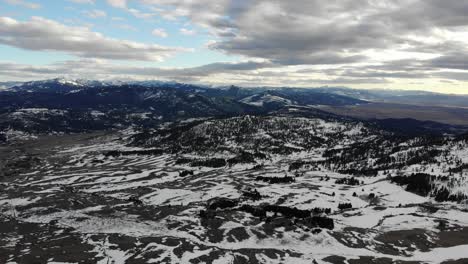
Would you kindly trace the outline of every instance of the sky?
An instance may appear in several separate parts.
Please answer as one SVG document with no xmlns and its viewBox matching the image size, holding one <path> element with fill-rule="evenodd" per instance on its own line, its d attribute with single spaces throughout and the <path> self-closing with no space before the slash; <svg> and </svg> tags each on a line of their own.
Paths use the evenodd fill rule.
<svg viewBox="0 0 468 264">
<path fill-rule="evenodd" d="M 14 0 L 0 0 L 0 81 L 18 81 L 56 78 L 60 77 L 78 79 L 162 80 L 217 85 L 311 87 L 326 86 L 337 87 L 423 90 L 447 93 L 468 94 L 468 0 L 287 0 Z"/>
</svg>

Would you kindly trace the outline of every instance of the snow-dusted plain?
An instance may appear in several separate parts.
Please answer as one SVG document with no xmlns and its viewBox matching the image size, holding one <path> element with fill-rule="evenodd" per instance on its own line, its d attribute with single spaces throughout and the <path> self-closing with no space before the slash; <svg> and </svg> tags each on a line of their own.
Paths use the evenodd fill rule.
<svg viewBox="0 0 468 264">
<path fill-rule="evenodd" d="M 331 120 L 285 117 L 264 118 L 245 117 L 232 119 L 197 121 L 173 140 L 169 134 L 156 130 L 142 140 L 137 131 L 39 137 L 29 144 L 4 146 L 0 149 L 3 159 L 17 162 L 18 169 L 0 179 L 0 263 L 305 263 L 468 263 L 468 207 L 464 201 L 438 201 L 435 197 L 438 190 L 445 186 L 451 196 L 468 194 L 468 176 L 462 165 L 468 163 L 468 146 L 465 140 L 449 137 L 427 149 L 427 142 L 416 139 L 389 142 L 384 133 L 357 123 L 348 123 Z M 246 205 L 256 209 L 271 206 L 309 210 L 311 215 L 333 220 L 333 228 L 314 226 L 306 218 L 292 217 L 267 210 L 265 218 L 244 210 Z M 416 173 L 432 175 L 429 194 L 423 195 L 407 191 L 407 184 L 398 184 L 390 177 L 409 176 Z M 265 154 L 255 156 L 254 160 L 235 160 L 240 151 Z M 219 199 L 236 203 L 222 208 L 210 208 Z M 211 165 L 198 161 L 211 159 L 225 160 L 227 164 Z M 370 176 L 350 169 L 377 169 Z M 281 179 L 292 176 L 293 181 L 273 183 L 268 179 Z M 329 212 L 314 212 L 314 208 L 330 208 Z M 356 146 L 363 146 L 365 156 L 356 150 Z M 339 209 L 340 204 L 351 204 L 351 208 Z M 259 197 L 253 198 L 247 194 L 255 192 Z M 383 157 L 389 158 L 383 167 Z M 374 153 L 380 147 L 386 149 Z"/>
</svg>

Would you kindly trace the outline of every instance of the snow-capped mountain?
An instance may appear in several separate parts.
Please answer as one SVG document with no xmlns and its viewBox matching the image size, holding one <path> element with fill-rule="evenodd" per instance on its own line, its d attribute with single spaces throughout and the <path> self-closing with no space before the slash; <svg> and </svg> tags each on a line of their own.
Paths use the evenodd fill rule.
<svg viewBox="0 0 468 264">
<path fill-rule="evenodd" d="M 267 92 L 271 96 L 276 96 L 275 93 L 282 93 L 282 95 L 308 93 L 333 95 L 373 102 L 405 103 L 406 104 L 424 104 L 444 106 L 449 106 L 468 107 L 468 97 L 465 95 L 457 95 L 443 94 L 432 92 L 404 90 L 378 89 L 352 89 L 344 87 L 330 87 L 311 88 L 302 88 L 298 89 L 290 87 L 284 88 L 259 87 L 257 88 L 243 88 L 243 90 L 250 90 L 251 95 L 263 93 Z M 227 90 L 234 88 L 234 86 L 224 86 L 214 87 L 210 85 L 197 85 L 181 83 L 173 81 L 145 80 L 146 81 L 132 80 L 103 80 L 71 79 L 62 77 L 53 79 L 36 81 L 22 82 L 6 82 L 0 83 L 0 90 L 7 90 L 14 91 L 18 90 L 51 89 L 59 89 L 65 86 L 76 87 L 90 87 L 121 86 L 128 85 L 148 87 L 169 87 L 183 89 L 192 89 L 196 87 L 202 90 L 208 89 Z"/>
<path fill-rule="evenodd" d="M 92 88 L 103 87 L 126 86 L 159 87 L 186 88 L 192 85 L 175 82 L 151 80 L 146 81 L 124 80 L 99 80 L 77 79 L 71 79 L 62 77 L 62 78 L 49 79 L 45 80 L 22 82 L 12 82 L 0 83 L 0 87 L 3 87 L 3 90 L 16 91 L 27 91 L 31 92 L 36 91 L 64 92 L 76 89 Z M 209 86 L 203 86 L 203 88 L 207 88 Z"/>
</svg>

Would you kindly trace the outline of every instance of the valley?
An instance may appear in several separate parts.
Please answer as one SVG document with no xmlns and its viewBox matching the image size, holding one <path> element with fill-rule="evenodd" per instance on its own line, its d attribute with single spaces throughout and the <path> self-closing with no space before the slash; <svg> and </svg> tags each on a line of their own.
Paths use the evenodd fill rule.
<svg viewBox="0 0 468 264">
<path fill-rule="evenodd" d="M 1 262 L 142 263 L 247 263 L 463 263 L 467 246 L 464 238 L 468 231 L 466 196 L 467 173 L 462 165 L 468 162 L 467 140 L 463 137 L 405 138 L 358 122 L 325 118 L 297 117 L 297 110 L 290 114 L 204 119 L 164 124 L 156 128 L 46 136 L 2 147 L 3 162 L 0 203 L 2 215 Z M 400 181 L 398 177 L 411 178 L 414 174 L 428 175 L 428 184 L 418 181 L 416 186 Z M 443 200 L 438 193 L 444 185 L 448 194 Z M 56 244 L 70 245 L 63 249 Z M 9 174 L 5 168 L 15 168 Z"/>
<path fill-rule="evenodd" d="M 402 104 L 384 103 L 371 103 L 367 104 L 354 106 L 330 106 L 320 107 L 320 109 L 340 115 L 344 115 L 352 117 L 365 119 L 369 120 L 376 119 L 414 119 L 422 121 L 436 122 L 451 125 L 466 126 L 468 123 L 468 109 L 457 107 L 440 107 L 428 105 L 428 106 Z"/>
</svg>

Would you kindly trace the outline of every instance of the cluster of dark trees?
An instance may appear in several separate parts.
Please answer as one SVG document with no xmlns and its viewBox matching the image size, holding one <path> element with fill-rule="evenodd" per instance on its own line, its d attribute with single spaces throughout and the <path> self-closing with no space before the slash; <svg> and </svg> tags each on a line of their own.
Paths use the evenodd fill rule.
<svg viewBox="0 0 468 264">
<path fill-rule="evenodd" d="M 179 176 L 181 177 L 185 177 L 190 175 L 194 175 L 194 171 L 190 170 L 185 170 L 180 172 L 179 171 Z"/>
<path fill-rule="evenodd" d="M 198 215 L 203 219 L 216 217 L 216 211 L 219 210 L 228 209 L 236 211 L 240 211 L 249 213 L 256 217 L 263 219 L 267 219 L 267 213 L 269 212 L 274 214 L 274 218 L 280 216 L 293 219 L 302 219 L 307 222 L 307 224 L 313 227 L 318 227 L 330 229 L 334 229 L 334 224 L 333 219 L 323 216 L 317 216 L 320 214 L 327 214 L 331 213 L 331 208 L 315 208 L 311 210 L 304 210 L 293 207 L 274 205 L 267 205 L 255 206 L 244 204 L 238 208 L 239 203 L 238 200 L 225 198 L 215 198 L 208 203 L 205 210 L 201 210 Z"/>
<path fill-rule="evenodd" d="M 361 168 L 359 169 L 352 169 L 338 170 L 339 173 L 360 176 L 374 177 L 378 175 L 379 169 L 371 168 Z"/>
<path fill-rule="evenodd" d="M 312 209 L 312 213 L 315 214 L 330 214 L 331 212 L 331 208 L 324 208 L 316 207 Z"/>
<path fill-rule="evenodd" d="M 254 216 L 257 217 L 262 218 L 260 219 L 266 218 L 266 212 L 262 207 L 252 206 L 247 204 L 243 204 L 239 209 L 241 211 L 249 213 Z"/>
<path fill-rule="evenodd" d="M 227 164 L 226 160 L 221 158 L 216 158 L 199 160 L 195 159 L 185 158 L 178 158 L 175 163 L 178 164 L 190 164 L 191 167 L 205 167 L 218 168 L 225 167 Z"/>
<path fill-rule="evenodd" d="M 350 209 L 352 208 L 352 204 L 350 203 L 339 203 L 338 208 L 339 209 L 341 210 Z"/>
<path fill-rule="evenodd" d="M 424 164 L 439 163 L 438 157 L 445 157 L 446 164 L 456 164 L 458 167 L 451 170 L 452 173 L 461 172 L 468 167 L 463 166 L 460 161 L 452 158 L 447 151 L 439 149 L 436 147 L 447 143 L 447 138 L 436 136 L 424 136 L 411 138 L 392 135 L 382 135 L 374 141 L 365 144 L 357 143 L 338 149 L 329 149 L 324 152 L 325 160 L 317 163 L 327 169 L 339 172 L 343 174 L 349 174 L 357 176 L 377 176 L 380 171 L 398 170 L 410 165 L 419 164 Z M 295 168 L 300 168 L 303 163 L 294 164 Z M 409 144 L 399 144 L 405 142 Z M 373 159 L 373 163 L 368 161 Z"/>
<path fill-rule="evenodd" d="M 320 181 L 324 181 L 322 180 L 329 181 L 330 179 L 330 177 L 326 175 L 324 178 L 323 175 L 320 179 Z"/>
<path fill-rule="evenodd" d="M 349 178 L 344 178 L 338 179 L 334 182 L 337 184 L 344 184 L 353 186 L 358 185 L 360 185 L 360 181 L 357 179 L 353 177 Z"/>
<path fill-rule="evenodd" d="M 439 181 L 448 182 L 448 186 L 456 186 L 458 182 L 454 179 L 451 179 L 447 176 L 436 176 L 423 173 L 414 173 L 409 176 L 396 176 L 391 178 L 391 181 L 396 183 L 400 185 L 406 185 L 406 190 L 417 194 L 423 196 L 427 196 L 429 195 L 435 198 L 436 201 L 440 202 L 449 201 L 456 202 L 460 202 L 468 199 L 468 195 L 461 193 L 452 194 L 447 186 L 443 186 L 436 188 L 438 187 L 432 183 L 435 181 Z"/>
<path fill-rule="evenodd" d="M 297 170 L 300 169 L 308 163 L 301 161 L 295 161 L 297 162 L 292 162 L 289 166 L 289 171 Z"/>
<path fill-rule="evenodd" d="M 143 205 L 143 201 L 141 201 L 138 197 L 134 196 L 132 196 L 127 199 L 128 202 L 132 202 L 135 206 Z"/>
<path fill-rule="evenodd" d="M 233 199 L 223 198 L 216 198 L 209 202 L 207 206 L 207 209 L 212 210 L 223 209 L 235 207 L 238 205 L 238 201 Z"/>
<path fill-rule="evenodd" d="M 248 205 L 244 205 L 239 208 L 239 210 L 252 214 L 254 216 L 262 218 L 266 218 L 268 212 L 274 213 L 276 215 L 280 214 L 284 217 L 298 219 L 302 219 L 306 222 L 308 226 L 315 227 L 326 228 L 330 230 L 334 228 L 334 220 L 325 216 L 311 216 L 315 212 L 329 212 L 332 210 L 328 208 L 316 208 L 313 210 L 303 210 L 292 207 L 273 205 L 260 206 L 258 207 Z"/>
<path fill-rule="evenodd" d="M 257 176 L 255 180 L 258 181 L 268 182 L 270 184 L 286 183 L 290 183 L 295 181 L 295 178 L 290 176 L 285 175 L 284 177 L 271 177 Z"/>
<path fill-rule="evenodd" d="M 229 159 L 228 158 L 228 163 L 232 165 L 234 164 L 251 163 L 255 163 L 256 161 L 256 159 L 266 159 L 267 157 L 265 154 L 257 151 L 253 153 L 248 152 L 244 151 L 241 151 L 238 155 L 233 158 Z"/>
<path fill-rule="evenodd" d="M 225 159 L 218 158 L 214 158 L 212 159 L 203 160 L 193 161 L 191 164 L 192 167 L 207 167 L 216 168 L 225 167 L 227 164 Z"/>
<path fill-rule="evenodd" d="M 274 205 L 267 205 L 262 208 L 266 211 L 267 211 L 275 213 L 279 213 L 283 215 L 284 216 L 288 217 L 305 218 L 311 216 L 311 211 L 309 210 L 302 210 L 295 207 L 291 207 Z"/>
<path fill-rule="evenodd" d="M 155 155 L 155 156 L 164 154 L 165 153 L 163 149 L 148 149 L 146 150 L 140 150 L 124 151 L 114 150 L 103 153 L 104 156 L 107 157 L 118 157 L 122 156 L 139 155 Z"/>
<path fill-rule="evenodd" d="M 321 169 L 320 165 L 319 167 L 320 162 L 314 161 L 295 161 L 290 164 L 288 170 L 291 171 L 296 171 L 303 168 L 303 169 L 307 169 L 315 171 L 320 171 Z"/>
<path fill-rule="evenodd" d="M 366 165 L 370 158 L 376 159 L 388 156 L 389 152 L 393 147 L 395 143 L 392 141 L 385 138 L 379 138 L 372 142 L 367 142 L 364 144 L 358 142 L 341 149 L 329 149 L 325 151 L 324 155 L 327 159 L 329 166 L 334 166 L 343 170 L 347 169 L 346 165 L 351 163 L 355 164 Z"/>
<path fill-rule="evenodd" d="M 429 163 L 435 163 L 438 161 L 434 158 L 442 153 L 443 152 L 437 149 L 429 148 L 424 148 L 416 151 L 410 151 L 408 154 L 409 158 L 406 160 L 405 164 L 408 166 L 416 164 Z"/>
<path fill-rule="evenodd" d="M 435 200 L 439 202 L 449 201 L 454 202 L 460 202 L 468 199 L 468 196 L 462 193 L 452 194 L 450 192 L 446 187 L 441 187 L 433 192 L 432 196 L 434 196 Z"/>
<path fill-rule="evenodd" d="M 449 176 L 443 176 L 440 175 L 436 176 L 436 179 L 439 181 L 444 182 L 449 181 L 450 177 L 449 179 Z"/>
<path fill-rule="evenodd" d="M 406 189 L 407 191 L 415 193 L 422 196 L 426 196 L 430 194 L 432 189 L 431 178 L 431 177 L 435 177 L 428 174 L 422 173 L 414 173 L 409 176 L 397 176 L 391 177 L 391 181 L 398 184 L 399 185 L 406 185 Z"/>
<path fill-rule="evenodd" d="M 193 161 L 195 160 L 188 158 L 178 158 L 175 162 L 176 165 L 187 164 L 192 162 Z"/>
<path fill-rule="evenodd" d="M 466 170 L 468 170 L 468 164 L 463 164 L 461 165 L 460 165 L 454 168 L 450 168 L 449 171 L 451 173 L 458 173 L 462 172 Z"/>
<path fill-rule="evenodd" d="M 334 229 L 334 223 L 333 219 L 327 217 L 319 216 L 312 216 L 314 217 L 306 218 L 305 221 L 307 221 L 309 226 L 315 226 L 328 229 L 330 230 Z M 315 230 L 314 233 L 317 233 L 317 230 Z"/>
<path fill-rule="evenodd" d="M 260 200 L 262 197 L 258 191 L 259 190 L 255 189 L 253 190 L 247 190 L 243 192 L 243 196 L 253 200 L 256 201 L 256 200 Z"/>
</svg>

